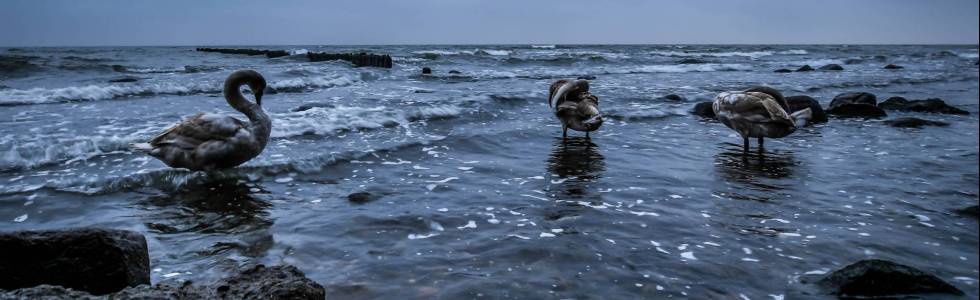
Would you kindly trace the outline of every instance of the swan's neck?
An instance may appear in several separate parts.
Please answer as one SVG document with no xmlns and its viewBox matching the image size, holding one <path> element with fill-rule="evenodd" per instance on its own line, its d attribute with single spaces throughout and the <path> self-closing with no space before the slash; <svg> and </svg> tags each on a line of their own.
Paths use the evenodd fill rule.
<svg viewBox="0 0 980 300">
<path fill-rule="evenodd" d="M 247 116 L 250 122 L 250 128 L 255 139 L 260 143 L 263 148 L 267 144 L 271 131 L 271 121 L 269 117 L 259 105 L 247 100 L 241 92 L 240 88 L 245 82 L 245 78 L 229 78 L 224 87 L 224 96 L 231 107 Z"/>
</svg>

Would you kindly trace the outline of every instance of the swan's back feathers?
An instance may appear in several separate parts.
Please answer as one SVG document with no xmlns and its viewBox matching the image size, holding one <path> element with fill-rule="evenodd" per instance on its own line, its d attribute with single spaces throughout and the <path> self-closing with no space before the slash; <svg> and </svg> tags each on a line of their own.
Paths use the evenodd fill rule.
<svg viewBox="0 0 980 300">
<path fill-rule="evenodd" d="M 199 113 L 184 120 L 171 127 L 147 143 L 152 149 L 149 154 L 158 158 L 171 167 L 180 167 L 197 170 L 219 167 L 228 167 L 235 166 L 248 160 L 262 149 L 255 149 L 257 144 L 250 131 L 247 124 L 235 118 L 223 115 Z"/>
</svg>

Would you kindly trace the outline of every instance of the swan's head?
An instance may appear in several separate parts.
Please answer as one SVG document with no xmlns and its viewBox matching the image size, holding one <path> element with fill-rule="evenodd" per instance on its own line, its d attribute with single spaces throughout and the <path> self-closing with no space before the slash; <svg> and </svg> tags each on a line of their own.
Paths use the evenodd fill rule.
<svg viewBox="0 0 980 300">
<path fill-rule="evenodd" d="M 266 80 L 258 72 L 254 72 L 254 76 L 251 77 L 247 84 L 254 95 L 257 105 L 261 106 L 261 99 L 267 86 Z"/>
</svg>

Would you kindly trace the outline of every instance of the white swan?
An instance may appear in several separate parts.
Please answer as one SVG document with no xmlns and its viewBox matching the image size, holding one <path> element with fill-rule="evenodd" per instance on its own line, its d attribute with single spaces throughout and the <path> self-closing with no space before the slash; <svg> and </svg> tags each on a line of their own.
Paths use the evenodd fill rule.
<svg viewBox="0 0 980 300">
<path fill-rule="evenodd" d="M 251 70 L 239 70 L 229 75 L 224 84 L 224 96 L 230 106 L 249 117 L 248 123 L 226 115 L 198 113 L 172 126 L 146 143 L 133 144 L 134 148 L 145 152 L 171 167 L 195 170 L 208 170 L 235 167 L 259 155 L 265 147 L 269 139 L 271 128 L 270 118 L 261 108 L 261 99 L 267 82 L 258 72 Z M 241 85 L 248 85 L 255 96 L 255 103 L 248 102 L 240 90 Z"/>
<path fill-rule="evenodd" d="M 713 104 L 713 109 L 718 120 L 741 135 L 743 139 L 743 150 L 748 150 L 750 137 L 758 137 L 758 145 L 762 147 L 764 138 L 781 138 L 793 133 L 799 127 L 804 126 L 811 117 L 811 110 L 807 108 L 790 114 L 786 113 L 789 109 L 784 97 L 777 90 L 767 87 L 756 87 L 745 91 L 725 92 L 718 95 Z"/>
</svg>

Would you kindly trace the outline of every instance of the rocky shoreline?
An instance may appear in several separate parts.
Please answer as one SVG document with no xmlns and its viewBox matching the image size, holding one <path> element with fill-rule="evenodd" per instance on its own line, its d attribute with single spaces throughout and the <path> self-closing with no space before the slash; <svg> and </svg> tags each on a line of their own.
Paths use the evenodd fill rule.
<svg viewBox="0 0 980 300">
<path fill-rule="evenodd" d="M 145 236 L 132 231 L 92 228 L 40 231 L 24 231 L 0 233 L 0 249 L 4 249 L 6 255 L 0 256 L 0 299 L 325 299 L 325 290 L 321 285 L 305 277 L 303 273 L 293 266 L 270 266 L 258 265 L 242 268 L 235 274 L 209 284 L 199 284 L 188 281 L 177 285 L 169 283 L 150 285 L 150 265 Z"/>
</svg>

